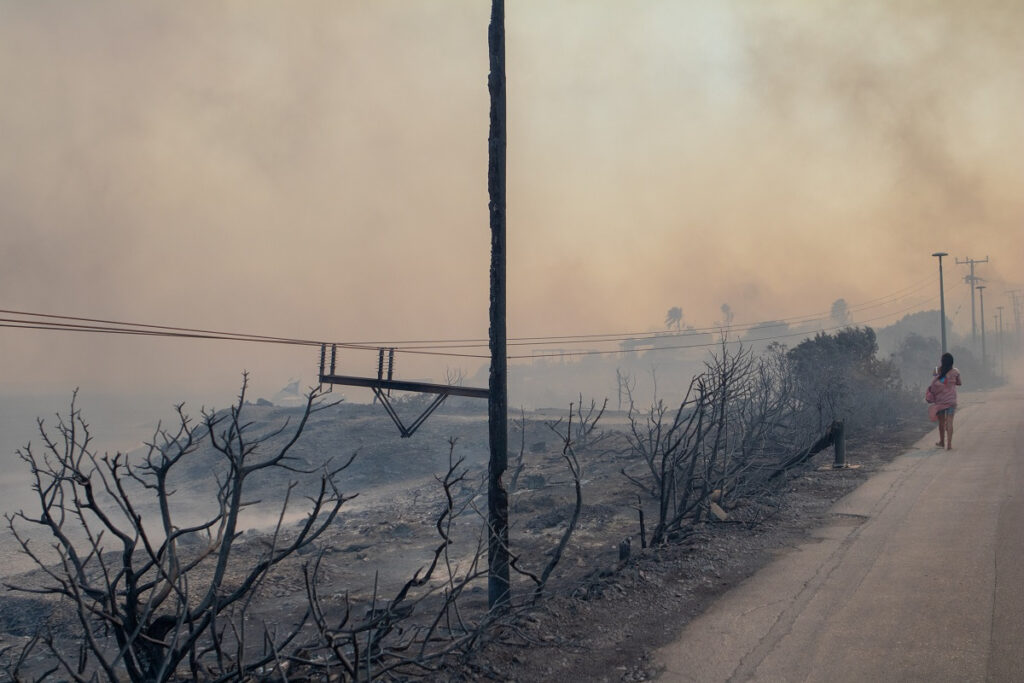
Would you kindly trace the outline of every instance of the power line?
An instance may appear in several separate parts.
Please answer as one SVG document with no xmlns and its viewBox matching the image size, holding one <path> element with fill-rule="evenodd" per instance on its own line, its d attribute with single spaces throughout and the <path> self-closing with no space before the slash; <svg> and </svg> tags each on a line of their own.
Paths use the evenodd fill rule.
<svg viewBox="0 0 1024 683">
<path fill-rule="evenodd" d="M 619 342 L 649 338 L 654 339 L 672 335 L 670 331 L 659 330 L 655 331 L 617 332 L 593 334 L 509 337 L 509 346 L 536 346 L 578 342 L 601 343 Z M 767 329 L 773 327 L 783 327 L 827 320 L 831 318 L 831 311 L 734 325 L 691 328 L 673 335 L 695 336 L 722 331 L 727 333 L 747 331 L 756 328 Z M 487 339 L 468 338 L 464 339 L 449 339 L 386 341 L 361 341 L 352 343 L 377 348 L 381 346 L 407 351 L 413 345 L 422 348 L 440 349 L 484 347 Z M 911 296 L 932 284 L 929 278 L 887 295 L 848 307 L 849 312 L 858 312 L 891 304 Z"/>
<path fill-rule="evenodd" d="M 643 351 L 656 351 L 715 347 L 725 343 L 730 344 L 760 342 L 803 336 L 808 334 L 807 329 L 790 333 L 751 339 L 739 339 L 731 340 L 727 338 L 723 340 L 693 344 L 660 346 L 647 348 Z M 636 349 L 614 349 L 610 350 L 598 350 L 570 351 L 547 354 L 541 353 L 528 355 L 509 356 L 510 360 L 599 355 L 608 355 L 634 352 Z M 901 310 L 869 319 L 862 322 L 871 322 L 908 312 L 921 304 L 916 304 Z M 828 332 L 847 328 L 847 324 L 841 324 L 819 330 L 816 332 Z M 932 298 L 920 303 L 934 302 L 935 297 Z"/>
<path fill-rule="evenodd" d="M 255 335 L 232 335 L 224 333 L 215 333 L 207 334 L 191 332 L 178 332 L 163 330 L 132 329 L 94 325 L 79 325 L 67 323 L 48 323 L 44 321 L 21 321 L 0 317 L 0 328 L 43 330 L 69 332 L 82 332 L 184 339 L 199 339 L 319 347 L 328 342 L 294 339 L 262 337 Z M 488 358 L 486 354 L 471 354 L 449 353 L 420 349 L 408 349 L 401 352 L 418 355 L 478 358 Z M 337 346 L 352 350 L 366 350 L 377 351 L 378 347 L 347 344 L 336 344 Z"/>
<path fill-rule="evenodd" d="M 453 352 L 448 349 L 477 348 L 476 340 L 408 340 L 401 342 L 327 342 L 320 340 L 220 331 L 207 329 L 140 323 L 4 309 L 0 309 L 0 314 L 22 317 L 0 317 L 0 328 L 99 333 L 186 339 L 199 339 L 307 346 L 330 344 L 349 350 L 376 350 L 381 347 L 395 348 L 396 352 L 417 355 L 465 358 L 489 358 L 487 354 Z M 720 332 L 727 337 L 732 333 L 811 323 L 829 319 L 820 313 L 745 324 L 691 329 L 672 335 L 662 331 L 655 332 L 546 336 L 510 338 L 509 346 L 537 346 L 577 342 L 602 343 L 705 336 L 709 333 Z M 884 296 L 847 308 L 861 311 L 894 303 L 914 294 L 930 282 L 930 278 L 922 283 L 918 283 Z M 543 358 L 623 353 L 634 349 L 613 349 L 510 356 L 509 359 Z M 645 350 L 667 350 L 716 346 L 718 342 L 687 344 L 651 347 Z M 806 332 L 794 332 L 743 341 L 768 341 L 799 336 Z M 869 322 L 905 312 L 928 301 L 924 300 L 904 309 L 865 320 Z M 838 325 L 827 329 L 840 329 L 847 325 Z"/>
<path fill-rule="evenodd" d="M 231 333 L 208 330 L 194 330 L 190 328 L 175 328 L 168 326 L 152 326 L 136 323 L 119 323 L 111 321 L 111 325 L 85 324 L 78 324 L 66 322 L 52 322 L 44 320 L 22 320 L 11 318 L 0 318 L 0 328 L 97 333 L 184 339 L 199 339 L 319 347 L 328 342 L 318 340 L 300 339 Z M 483 354 L 470 354 L 433 351 L 428 349 L 407 349 L 402 352 L 417 355 L 477 358 L 488 358 Z M 336 346 L 352 350 L 364 350 L 377 351 L 378 347 L 339 342 Z M 35 317 L 47 317 L 48 314 L 23 313 Z M 67 320 L 77 318 L 69 316 L 51 316 Z"/>
<path fill-rule="evenodd" d="M 137 329 L 96 325 L 86 325 L 58 322 L 23 320 L 8 318 L 0 318 L 0 327 L 8 328 L 44 330 L 75 332 L 89 332 L 143 336 L 151 336 L 181 338 L 260 342 L 265 343 L 315 345 L 314 343 L 298 340 L 276 339 L 242 335 L 232 335 L 224 333 L 201 333 L 197 332 Z"/>
<path fill-rule="evenodd" d="M 829 320 L 831 317 L 806 317 L 802 316 L 787 319 L 701 328 L 692 328 L 679 332 L 663 331 L 640 333 L 624 333 L 600 335 L 577 335 L 554 337 L 531 337 L 509 342 L 509 346 L 544 346 L 576 342 L 605 343 L 652 340 L 683 337 L 697 337 L 719 332 L 727 335 L 754 330 L 765 331 L 772 328 L 786 328 L 796 325 L 802 325 Z M 434 349 L 449 348 L 473 348 L 480 345 L 467 343 L 465 344 L 448 344 L 429 347 Z M 888 314 L 871 319 L 878 319 L 892 314 Z"/>
</svg>

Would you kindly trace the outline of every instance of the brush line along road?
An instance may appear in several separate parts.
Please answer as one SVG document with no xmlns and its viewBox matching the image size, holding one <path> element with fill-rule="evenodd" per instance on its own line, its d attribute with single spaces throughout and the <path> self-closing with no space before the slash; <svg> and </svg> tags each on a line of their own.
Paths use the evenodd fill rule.
<svg viewBox="0 0 1024 683">
<path fill-rule="evenodd" d="M 936 430 L 833 507 L 830 523 L 721 598 L 707 612 L 690 623 L 677 641 L 654 654 L 665 681 L 1024 681 L 1024 448 L 1024 387 L 963 394 L 955 422 L 954 451 L 936 448 Z"/>
</svg>

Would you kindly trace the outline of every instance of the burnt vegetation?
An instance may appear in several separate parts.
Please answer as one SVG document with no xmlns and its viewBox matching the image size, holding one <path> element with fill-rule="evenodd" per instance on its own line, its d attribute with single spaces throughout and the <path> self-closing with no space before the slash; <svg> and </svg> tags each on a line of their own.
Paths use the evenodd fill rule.
<svg viewBox="0 0 1024 683">
<path fill-rule="evenodd" d="M 474 452 L 452 436 L 446 443 L 446 461 L 429 484 L 403 491 L 390 507 L 346 515 L 347 505 L 374 482 L 353 475 L 360 457 L 324 442 L 313 417 L 338 406 L 318 389 L 309 390 L 304 407 L 279 424 L 252 419 L 244 381 L 236 403 L 225 411 L 204 410 L 195 422 L 179 405 L 176 425 L 158 428 L 143 451 L 111 455 L 94 452 L 89 427 L 73 397 L 69 411 L 52 427 L 39 420 L 40 445 L 18 451 L 32 476 L 39 507 L 7 516 L 10 531 L 38 569 L 6 580 L 8 609 L 27 601 L 41 615 L 34 624 L 18 624 L 19 644 L 3 651 L 2 667 L 13 680 L 344 680 L 487 677 L 489 668 L 476 656 L 487 643 L 524 648 L 538 643 L 521 626 L 537 606 L 554 597 L 590 599 L 641 556 L 656 559 L 661 548 L 677 546 L 709 526 L 728 524 L 753 529 L 782 506 L 790 478 L 813 464 L 813 456 L 833 442 L 837 421 L 855 436 L 891 430 L 919 411 L 918 398 L 903 387 L 893 362 L 878 359 L 874 331 L 851 327 L 832 335 L 820 334 L 790 349 L 775 344 L 762 353 L 723 343 L 673 404 L 656 396 L 644 406 L 625 380 L 628 408 L 611 414 L 603 403 L 578 397 L 565 412 L 547 417 L 523 411 L 511 422 L 509 463 L 511 602 L 507 609 L 487 611 L 486 474 Z M 195 509 L 183 492 L 201 490 L 209 509 Z M 247 529 L 246 517 L 257 512 L 267 522 L 259 534 Z M 364 584 L 358 586 L 346 571 L 362 561 Z M 358 527 L 358 543 L 341 532 Z"/>
</svg>

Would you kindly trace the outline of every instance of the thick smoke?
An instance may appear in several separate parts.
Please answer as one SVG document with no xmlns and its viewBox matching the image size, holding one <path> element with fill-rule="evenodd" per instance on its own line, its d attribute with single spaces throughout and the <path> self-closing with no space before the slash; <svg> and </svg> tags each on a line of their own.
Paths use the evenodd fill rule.
<svg viewBox="0 0 1024 683">
<path fill-rule="evenodd" d="M 357 340 L 487 336 L 487 3 L 382 1 L 286 5 L 271 2 L 201 6 L 5 2 L 0 8 L 0 77 L 6 97 L 0 112 L 0 247 L 8 258 L 0 276 L 4 307 L 297 337 Z M 727 300 L 741 323 L 826 310 L 840 296 L 852 304 L 906 287 L 934 272 L 933 251 L 993 258 L 989 280 L 1020 284 L 1023 158 L 1022 12 L 1015 3 L 782 2 L 530 0 L 508 6 L 509 158 L 509 317 L 513 336 L 659 328 L 667 307 L 681 305 L 689 324 L 712 325 Z M 291 350 L 4 331 L 5 376 L 10 386 L 148 383 L 225 388 L 245 366 L 273 388 L 314 366 L 309 353 Z M 402 369 L 413 376 L 439 378 L 452 360 L 407 360 Z M 368 373 L 374 359 L 353 357 L 348 371 Z"/>
</svg>

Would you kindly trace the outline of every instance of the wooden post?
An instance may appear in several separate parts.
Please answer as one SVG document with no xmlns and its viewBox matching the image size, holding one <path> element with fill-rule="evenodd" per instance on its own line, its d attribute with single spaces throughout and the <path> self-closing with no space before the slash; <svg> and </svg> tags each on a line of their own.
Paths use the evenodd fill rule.
<svg viewBox="0 0 1024 683">
<path fill-rule="evenodd" d="M 488 31 L 489 65 L 488 87 L 490 98 L 488 185 L 491 238 L 490 289 L 490 318 L 489 339 L 491 355 L 488 408 L 490 453 L 488 475 L 488 604 L 491 609 L 505 608 L 511 600 L 508 538 L 508 496 L 502 480 L 508 462 L 507 407 L 506 251 L 505 246 L 506 218 L 506 130 L 504 0 L 492 0 L 492 12 Z"/>
<path fill-rule="evenodd" d="M 845 428 L 844 421 L 840 420 L 833 423 L 834 431 L 834 461 L 833 468 L 838 469 L 847 467 L 845 449 Z"/>
</svg>

